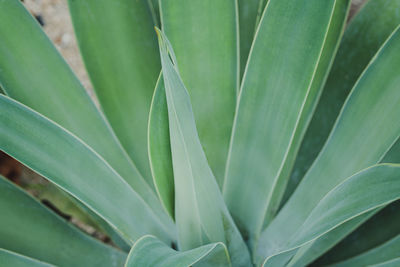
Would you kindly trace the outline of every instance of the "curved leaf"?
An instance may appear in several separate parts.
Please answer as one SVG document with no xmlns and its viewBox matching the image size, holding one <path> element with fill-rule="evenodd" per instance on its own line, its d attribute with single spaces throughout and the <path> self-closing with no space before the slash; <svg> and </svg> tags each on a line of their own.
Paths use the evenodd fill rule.
<svg viewBox="0 0 400 267">
<path fill-rule="evenodd" d="M 134 189 L 152 208 L 162 220 L 170 220 L 159 202 L 156 194 L 150 187 L 138 171 L 122 147 L 105 118 L 95 105 L 68 66 L 43 32 L 38 24 L 18 0 L 0 0 L 0 36 L 4 37 L 0 43 L 0 83 L 7 94 L 12 98 L 26 105 L 59 124 L 76 135 L 102 156 Z"/>
<path fill-rule="evenodd" d="M 169 130 L 168 115 L 168 109 L 167 105 L 163 78 L 161 73 L 154 92 L 149 118 L 149 122 L 148 139 L 150 164 L 156 189 L 162 203 L 172 218 L 174 218 L 174 180 L 172 164 Z"/>
<path fill-rule="evenodd" d="M 313 118 L 308 129 L 298 155 L 285 195 L 283 203 L 288 199 L 315 158 L 326 140 L 343 103 L 350 90 L 375 53 L 393 31 L 400 23 L 400 13 L 396 11 L 400 8 L 400 0 L 391 1 L 379 0 L 368 1 L 347 28 L 330 74 Z M 324 240 L 317 240 L 307 253 L 303 251 L 304 255 L 299 259 L 305 264 L 309 263 L 315 259 L 337 243 L 357 227 L 362 221 L 341 232 L 339 228 L 333 233 L 324 237 Z M 400 162 L 400 141 L 397 141 L 387 153 L 381 162 L 389 162 L 393 163 Z M 361 243 L 368 247 L 368 243 L 374 243 L 375 237 L 368 241 L 364 239 Z M 343 251 L 350 252 L 352 248 L 344 244 Z M 337 256 L 340 254 L 332 252 L 333 253 Z M 390 227 L 389 225 L 383 228 Z"/>
<path fill-rule="evenodd" d="M 310 0 L 293 1 L 289 0 L 269 0 L 257 31 L 243 78 L 234 125 L 226 169 L 226 175 L 223 191 L 226 202 L 235 220 L 245 237 L 252 241 L 256 240 L 264 224 L 268 224 L 275 213 L 285 188 L 287 178 L 303 133 L 316 102 L 326 73 L 340 37 L 349 4 L 348 0 L 332 0 L 328 1 Z"/>
<path fill-rule="evenodd" d="M 120 266 L 126 258 L 126 254 L 105 245 L 82 232 L 68 223 L 23 191 L 5 179 L 0 176 L 0 209 L 2 213 L 0 223 L 0 248 L 6 249 L 53 264 L 59 265 L 78 266 Z M 15 266 L 1 264 L 5 257 L 0 249 L 0 266 Z"/>
<path fill-rule="evenodd" d="M 211 0 L 171 0 L 167 1 L 160 1 L 160 8 L 162 28 L 173 46 L 182 79 L 189 90 L 199 136 L 208 161 L 214 173 L 218 183 L 222 185 L 224 170 L 233 120 L 239 83 L 239 59 L 237 9 L 236 0 L 219 1 Z"/>
<path fill-rule="evenodd" d="M 283 203 L 288 199 L 322 148 L 331 130 L 343 104 L 350 91 L 365 68 L 381 46 L 400 23 L 400 1 L 373 0 L 367 2 L 351 22 L 344 33 L 339 49 L 317 107 L 306 133 L 297 157 L 285 195 Z M 383 159 L 383 162 L 397 162 Z"/>
<path fill-rule="evenodd" d="M 224 242 L 227 247 L 234 266 L 250 265 L 250 256 L 246 246 L 225 205 L 220 191 L 199 140 L 188 93 L 178 73 L 176 62 L 172 48 L 163 33 L 157 30 L 159 38 L 160 50 L 168 112 L 171 148 L 175 187 L 175 217 L 177 225 L 179 249 L 184 250 L 191 249 L 212 242 Z"/>
<path fill-rule="evenodd" d="M 400 257 L 393 259 L 388 261 L 373 265 L 370 266 L 372 267 L 396 267 L 400 265 Z"/>
<path fill-rule="evenodd" d="M 23 267 L 49 267 L 54 266 L 49 264 L 48 264 L 19 254 L 0 248 L 0 266 L 4 266 Z"/>
<path fill-rule="evenodd" d="M 122 238 L 120 234 L 103 219 L 78 200 L 67 193 L 54 184 L 50 183 L 43 183 L 39 182 L 27 183 L 24 182 L 23 187 L 27 192 L 32 191 L 35 198 L 42 202 L 50 202 L 55 209 L 68 216 L 84 224 L 92 227 L 110 237 L 115 244 L 125 252 L 129 252 L 131 246 Z"/>
<path fill-rule="evenodd" d="M 147 150 L 147 121 L 153 92 L 161 67 L 157 47 L 157 42 L 153 27 L 153 20 L 146 1 L 118 0 L 68 0 L 69 7 L 80 50 L 93 85 L 103 110 L 120 141 L 134 162 L 149 184 L 153 184 L 150 171 Z"/>
<path fill-rule="evenodd" d="M 257 250 L 258 261 L 262 260 L 266 255 L 266 259 L 263 262 L 263 266 L 283 266 L 293 256 L 292 252 L 312 241 L 335 229 L 335 228 L 352 219 L 386 205 L 400 198 L 400 164 L 380 164 L 366 169 L 350 177 L 326 194 L 311 212 L 305 221 L 293 235 L 282 245 L 278 244 L 272 254 L 265 254 L 271 251 L 267 250 L 261 243 Z"/>
<path fill-rule="evenodd" d="M 129 252 L 129 251 L 131 247 L 130 242 L 126 240 L 121 233 L 120 233 L 115 229 L 105 220 L 100 216 L 93 211 L 84 204 L 66 193 L 67 192 L 63 192 L 71 201 L 78 208 L 87 216 L 90 216 L 90 219 L 94 221 L 97 225 L 97 227 L 107 235 L 115 245 L 125 252 Z"/>
<path fill-rule="evenodd" d="M 346 102 L 331 134 L 323 149 L 295 192 L 273 221 L 262 234 L 262 248 L 266 251 L 273 251 L 288 240 L 303 223 L 311 211 L 323 197 L 324 195 L 350 175 L 380 161 L 387 151 L 398 138 L 400 131 L 400 125 L 398 104 L 400 100 L 400 78 L 397 67 L 400 63 L 400 30 L 397 30 L 379 51 L 356 84 Z"/>
<path fill-rule="evenodd" d="M 338 237 L 336 242 L 329 242 L 328 246 L 321 245 L 317 240 L 313 246 L 313 252 L 307 254 L 314 254 L 315 251 L 319 252 L 316 256 L 310 257 L 313 259 L 322 254 L 330 247 L 335 244 L 345 236 L 347 236 L 340 243 L 326 253 L 319 259 L 317 260 L 315 264 L 326 265 L 343 261 L 356 256 L 381 245 L 394 237 L 400 233 L 400 224 L 398 223 L 400 220 L 400 201 L 397 201 L 384 208 L 363 224 L 352 233 L 348 235 L 348 232 L 336 234 Z M 310 262 L 310 258 L 306 256 L 307 260 L 303 262 Z M 322 250 L 317 248 L 322 246 Z M 333 232 L 331 236 L 335 236 Z M 360 225 L 356 225 L 357 228 Z M 365 221 L 364 219 L 361 223 Z"/>
<path fill-rule="evenodd" d="M 223 267 L 231 265 L 229 259 L 225 245 L 222 243 L 218 243 L 210 244 L 187 251 L 179 252 L 172 249 L 152 236 L 144 236 L 137 241 L 132 248 L 125 265 L 125 267 L 133 267 L 137 266 L 146 267 L 172 267 L 207 266 L 214 267 L 219 266 Z"/>
<path fill-rule="evenodd" d="M 399 138 L 396 142 L 386 154 L 382 160 L 380 161 L 387 163 L 399 163 L 400 161 L 400 140 Z"/>
<path fill-rule="evenodd" d="M 347 260 L 342 262 L 337 263 L 329 266 L 342 267 L 355 267 L 359 266 L 359 267 L 376 264 L 390 260 L 398 256 L 400 249 L 400 234 L 383 244 L 379 246 Z"/>
<path fill-rule="evenodd" d="M 343 237 L 348 235 L 358 227 L 364 222 L 376 214 L 382 207 L 359 216 L 346 222 L 329 232 L 315 240 L 300 248 L 299 249 L 291 260 L 290 262 L 291 266 L 305 266 L 310 263 L 314 259 L 320 256 L 331 247 L 342 239 Z"/>
<path fill-rule="evenodd" d="M 118 230 L 126 238 L 132 242 L 144 234 L 154 234 L 167 242 L 174 237 L 174 226 L 168 222 L 160 221 L 158 216 L 154 213 L 146 203 L 121 177 L 104 159 L 74 135 L 27 107 L 5 96 L 0 95 L 0 149 L 59 186 L 84 203 Z"/>
</svg>

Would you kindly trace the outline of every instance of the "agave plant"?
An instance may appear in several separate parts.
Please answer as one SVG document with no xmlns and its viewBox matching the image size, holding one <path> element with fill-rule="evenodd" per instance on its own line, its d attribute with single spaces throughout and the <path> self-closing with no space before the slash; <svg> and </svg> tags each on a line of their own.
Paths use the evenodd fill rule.
<svg viewBox="0 0 400 267">
<path fill-rule="evenodd" d="M 350 0 L 162 0 L 158 1 L 122 0 L 69 0 L 69 7 L 81 53 L 100 104 L 97 106 L 30 14 L 18 0 L 0 0 L 0 85 L 4 92 L 0 97 L 0 149 L 50 181 L 69 195 L 86 214 L 101 224 L 116 246 L 107 245 L 83 233 L 6 179 L 0 179 L 0 266 L 304 266 L 311 264 L 318 266 L 400 266 L 399 208 L 400 184 L 400 110 L 400 0 L 370 0 L 347 25 Z"/>
</svg>

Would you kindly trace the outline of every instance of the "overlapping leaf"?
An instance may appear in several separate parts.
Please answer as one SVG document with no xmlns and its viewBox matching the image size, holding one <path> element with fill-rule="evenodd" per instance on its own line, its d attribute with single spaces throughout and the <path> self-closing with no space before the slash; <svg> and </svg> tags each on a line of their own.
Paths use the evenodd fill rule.
<svg viewBox="0 0 400 267">
<path fill-rule="evenodd" d="M 231 266 L 225 245 L 221 243 L 210 244 L 187 251 L 179 252 L 172 249 L 152 236 L 144 236 L 136 242 L 129 254 L 125 267 L 134 267 L 138 266 L 145 267 L 182 267 L 197 266 L 208 267 L 206 266 L 215 267 L 220 266 L 222 267 Z"/>
<path fill-rule="evenodd" d="M 97 230 L 102 233 L 110 237 L 113 242 L 120 248 L 129 253 L 130 247 L 127 241 L 123 239 L 119 233 L 114 229 L 103 219 L 101 217 L 91 210 L 78 200 L 52 183 L 43 183 L 40 181 L 35 181 L 37 175 L 33 174 L 28 177 L 32 182 L 23 179 L 23 188 L 29 192 L 33 192 L 35 198 L 42 202 L 48 203 L 62 214 L 64 214 L 68 217 L 72 217 L 74 221 L 78 221 Z"/>
<path fill-rule="evenodd" d="M 147 1 L 116 0 L 68 0 L 71 15 L 82 56 L 103 110 L 111 125 L 122 144 L 140 171 L 150 184 L 152 183 L 147 151 L 147 122 L 153 90 L 161 68 L 158 54 L 156 37 L 154 33 L 152 18 Z"/>
<path fill-rule="evenodd" d="M 301 260 L 302 262 L 306 263 L 326 252 L 321 258 L 316 261 L 316 264 L 327 265 L 343 261 L 373 249 L 387 242 L 400 233 L 400 226 L 398 222 L 400 221 L 400 201 L 396 201 L 378 212 L 374 212 L 374 216 L 365 222 L 365 218 L 360 221 L 361 226 L 351 221 L 346 224 L 352 224 L 352 229 L 349 231 L 345 231 L 340 227 L 333 233 L 326 236 L 328 240 L 322 243 L 318 240 L 313 244 L 311 249 L 305 253 Z M 325 251 L 334 244 L 336 244 L 338 240 L 342 240 L 336 246 L 327 252 Z M 350 234 L 349 233 L 356 228 L 358 228 Z M 346 238 L 342 239 L 344 235 Z M 332 241 L 333 238 L 335 242 Z"/>
<path fill-rule="evenodd" d="M 333 230 L 344 223 L 352 219 L 386 205 L 400 198 L 400 165 L 383 164 L 368 168 L 350 177 L 326 194 L 310 213 L 305 221 L 285 243 L 277 243 L 275 250 L 272 254 L 263 254 L 268 256 L 263 262 L 263 266 L 283 266 L 289 263 L 289 266 L 294 266 L 289 262 L 295 253 L 297 249 Z M 262 260 L 261 255 L 266 252 L 265 248 L 262 243 L 257 250 L 258 261 Z"/>
<path fill-rule="evenodd" d="M 309 168 L 323 146 L 331 130 L 345 100 L 359 77 L 377 51 L 400 23 L 400 14 L 398 11 L 400 7 L 400 1 L 373 0 L 367 2 L 347 27 L 331 70 L 317 107 L 301 146 L 291 176 L 287 191 L 285 194 L 285 201 L 288 199 L 301 179 Z M 383 162 L 395 162 L 397 161 L 383 159 Z"/>
<path fill-rule="evenodd" d="M 219 184 L 222 185 L 225 165 L 233 119 L 239 83 L 239 61 L 238 54 L 239 48 L 237 14 L 237 8 L 236 1 L 194 0 L 170 0 L 168 1 L 160 1 L 160 8 L 162 28 L 168 37 L 174 49 L 181 76 L 183 81 L 189 90 L 199 136 L 209 163 Z"/>
<path fill-rule="evenodd" d="M 250 258 L 247 248 L 226 207 L 211 169 L 208 164 L 198 136 L 188 93 L 179 75 L 174 54 L 168 41 L 162 32 L 158 31 L 166 99 L 167 99 L 168 112 L 171 147 L 175 186 L 175 216 L 178 234 L 178 247 L 182 250 L 191 249 L 209 243 L 222 242 L 226 244 L 233 264 L 239 266 L 250 264 Z"/>
<path fill-rule="evenodd" d="M 251 240 L 255 241 L 264 224 L 268 224 L 275 213 L 284 191 L 287 179 L 303 134 L 314 107 L 342 31 L 349 1 L 345 0 L 332 1 L 306 0 L 302 1 L 280 0 L 269 0 L 257 31 L 243 78 L 233 130 L 230 149 L 227 163 L 225 183 L 223 189 L 224 196 L 230 211 L 244 235 Z"/>
<path fill-rule="evenodd" d="M 0 44 L 0 82 L 7 95 L 44 115 L 76 135 L 100 154 L 134 189 L 149 205 L 161 219 L 166 221 L 170 219 L 160 204 L 155 193 L 146 182 L 128 156 L 102 114 L 96 107 L 91 99 L 73 73 L 43 32 L 38 24 L 18 0 L 1 0 L 0 5 L 0 15 L 2 22 L 0 26 L 0 36 L 2 36 Z"/>
<path fill-rule="evenodd" d="M 1 248 L 0 249 L 0 265 L 3 266 L 24 267 L 49 267 L 54 266 L 40 261 L 18 254 Z"/>
<path fill-rule="evenodd" d="M 346 261 L 341 262 L 331 265 L 337 267 L 349 267 L 364 266 L 376 264 L 390 260 L 397 257 L 399 255 L 400 247 L 400 235 L 398 235 L 381 245 L 377 247 L 356 256 L 346 260 Z"/>
<path fill-rule="evenodd" d="M 388 261 L 373 265 L 370 266 L 372 267 L 396 267 L 400 265 L 400 257 L 393 259 Z"/>
<path fill-rule="evenodd" d="M 378 1 L 368 1 L 347 28 L 322 95 L 299 152 L 283 202 L 287 200 L 321 149 L 329 134 L 344 102 L 351 89 L 369 62 L 376 52 L 400 23 L 400 15 L 397 11 L 400 7 L 400 1 L 396 0 L 394 1 L 376 0 Z M 303 255 L 297 260 L 305 264 L 309 263 L 321 255 L 360 225 L 367 217 L 357 223 L 355 221 L 350 228 L 348 223 L 342 230 L 338 229 L 323 238 L 323 240 L 317 240 L 308 250 L 308 252 L 302 251 Z M 387 153 L 381 162 L 389 162 L 393 163 L 400 162 L 400 142 L 398 141 Z M 352 249 L 348 247 L 343 247 L 344 251 L 350 252 Z M 374 244 L 376 238 L 373 238 L 368 242 Z M 364 239 L 363 244 L 367 246 L 368 241 Z M 391 227 L 388 223 L 385 228 Z"/>
<path fill-rule="evenodd" d="M 135 192 L 109 164 L 92 149 L 71 133 L 27 107 L 5 96 L 0 95 L 0 149 L 59 186 L 77 198 L 110 223 L 131 242 L 145 234 L 153 234 L 167 242 L 174 238 L 174 225 L 166 221 L 161 221 L 159 218 L 143 199 Z"/>
<path fill-rule="evenodd" d="M 267 0 L 238 0 L 239 20 L 239 25 L 240 47 L 240 72 L 242 77 L 245 68 L 249 53 L 251 45 L 253 41 L 256 28 L 260 20 L 262 13 L 267 2 Z"/>
<path fill-rule="evenodd" d="M 400 32 L 398 28 L 391 37 L 379 51 L 357 82 L 345 104 L 331 134 L 322 151 L 295 192 L 274 220 L 263 233 L 261 238 L 260 249 L 264 255 L 270 255 L 280 246 L 287 242 L 304 222 L 317 203 L 333 188 L 350 175 L 380 161 L 387 151 L 399 137 L 400 125 L 398 103 L 400 102 L 399 77 L 396 67 L 400 64 Z"/>
<path fill-rule="evenodd" d="M 120 266 L 126 258 L 126 254 L 109 247 L 86 235 L 68 223 L 27 194 L 5 179 L 0 176 L 0 208 L 2 215 L 0 222 L 0 247 L 21 254 L 56 265 L 85 266 Z M 0 266 L 17 266 L 10 263 L 16 257 L 7 253 L 0 249 Z M 15 260 L 25 261 L 25 259 L 17 256 Z"/>
<path fill-rule="evenodd" d="M 157 83 L 153 97 L 149 118 L 148 142 L 149 146 L 149 156 L 154 183 L 160 199 L 166 209 L 171 216 L 174 217 L 174 204 L 175 200 L 174 195 L 174 179 L 172 165 L 168 117 L 168 109 L 166 99 L 163 76 L 161 74 Z"/>
</svg>

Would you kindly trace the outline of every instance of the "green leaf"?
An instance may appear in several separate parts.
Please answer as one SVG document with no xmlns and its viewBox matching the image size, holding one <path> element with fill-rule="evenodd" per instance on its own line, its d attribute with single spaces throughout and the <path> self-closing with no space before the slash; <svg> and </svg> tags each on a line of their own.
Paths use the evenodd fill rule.
<svg viewBox="0 0 400 267">
<path fill-rule="evenodd" d="M 154 25 L 159 26 L 160 19 L 159 4 L 159 0 L 147 0 L 150 11 L 151 12 L 154 24 Z"/>
<path fill-rule="evenodd" d="M 120 266 L 126 258 L 125 254 L 98 241 L 91 237 L 86 235 L 44 206 L 26 193 L 4 178 L 0 176 L 0 208 L 2 215 L 0 222 L 0 247 L 9 250 L 53 264 L 68 266 Z M 2 260 L 6 260 L 4 257 L 17 259 L 8 254 L 4 255 L 4 251 L 0 250 L 0 266 L 15 266 L 1 264 Z"/>
<path fill-rule="evenodd" d="M 198 136 L 189 95 L 179 75 L 171 45 L 162 32 L 158 31 L 160 50 L 168 112 L 171 147 L 175 186 L 175 216 L 178 234 L 178 247 L 182 250 L 192 249 L 205 244 L 221 242 L 226 244 L 234 266 L 250 265 L 250 256 L 246 246 L 226 207 L 217 183 L 209 166 Z"/>
<path fill-rule="evenodd" d="M 239 83 L 239 60 L 237 8 L 236 1 L 232 0 L 225 1 L 205 0 L 171 0 L 167 1 L 160 1 L 160 8 L 162 28 L 173 46 L 182 79 L 189 90 L 199 136 L 209 163 L 219 184 L 222 185 L 226 160 L 233 120 Z"/>
<path fill-rule="evenodd" d="M 400 262 L 400 257 L 398 258 L 397 258 L 384 262 L 374 265 L 371 265 L 371 267 L 395 267 L 399 266 Z"/>
<path fill-rule="evenodd" d="M 242 77 L 244 72 L 248 57 L 251 46 L 253 41 L 256 28 L 260 20 L 263 11 L 268 0 L 238 0 L 239 19 L 240 53 L 240 76 Z"/>
<path fill-rule="evenodd" d="M 392 1 L 378 0 L 368 1 L 347 28 L 330 74 L 313 118 L 308 129 L 298 155 L 284 199 L 283 204 L 288 199 L 321 149 L 328 136 L 344 102 L 352 87 L 373 56 L 387 38 L 400 23 L 400 15 L 397 11 L 400 7 L 400 1 L 396 0 Z M 307 253 L 303 255 L 301 260 L 306 264 L 312 261 L 349 234 L 349 231 L 340 231 L 339 229 L 329 237 L 327 236 L 321 241 L 317 240 Z M 393 163 L 400 162 L 400 141 L 398 141 L 387 153 L 381 162 L 389 162 Z M 352 248 L 344 247 L 343 250 L 349 252 Z M 355 224 L 353 230 L 359 225 Z M 374 242 L 374 238 L 368 242 Z M 367 244 L 367 241 L 359 243 Z"/>
<path fill-rule="evenodd" d="M 303 133 L 319 95 L 320 89 L 339 40 L 349 4 L 348 0 L 332 0 L 328 1 L 310 0 L 293 1 L 289 0 L 269 0 L 257 31 L 243 79 L 232 135 L 225 182 L 223 189 L 225 200 L 235 220 L 245 237 L 255 242 L 264 224 L 268 224 L 277 209 L 282 195 Z"/>
<path fill-rule="evenodd" d="M 400 224 L 398 223 L 400 220 L 400 201 L 396 201 L 380 211 L 358 228 L 352 234 L 345 233 L 335 234 L 340 238 L 335 242 L 330 242 L 328 247 L 323 246 L 317 241 L 315 242 L 313 251 L 307 254 L 314 254 L 316 249 L 320 254 L 326 252 L 326 249 L 332 246 L 342 239 L 343 240 L 332 249 L 315 262 L 316 264 L 327 265 L 345 260 L 356 256 L 381 245 L 394 237 L 400 233 Z M 317 249 L 319 244 L 323 249 Z M 310 259 L 315 259 L 317 255 Z M 344 235 L 346 238 L 343 239 Z"/>
<path fill-rule="evenodd" d="M 153 27 L 153 21 L 146 1 L 119 0 L 68 0 L 70 11 L 81 53 L 93 85 L 103 110 L 117 136 L 132 159 L 149 184 L 153 184 L 150 171 L 147 150 L 147 121 L 154 88 L 161 68 L 157 47 L 157 42 Z"/>
<path fill-rule="evenodd" d="M 173 224 L 168 221 L 161 221 L 145 202 L 100 155 L 71 133 L 25 106 L 5 96 L 0 95 L 0 149 L 51 181 L 81 201 L 116 228 L 123 236 L 131 242 L 145 234 L 153 234 L 167 242 L 171 240 L 175 234 Z"/>
<path fill-rule="evenodd" d="M 168 216 L 158 200 L 156 194 L 145 181 L 122 147 L 108 123 L 102 114 L 97 108 L 68 66 L 43 32 L 36 21 L 23 6 L 19 0 L 0 0 L 0 36 L 5 36 L 0 43 L 0 83 L 7 94 L 12 98 L 26 105 L 59 124 L 76 135 L 102 156 L 134 189 L 151 207 L 162 220 L 169 220 Z"/>
<path fill-rule="evenodd" d="M 54 266 L 31 258 L 0 248 L 0 265 L 3 266 L 24 267 L 49 267 Z"/>
<path fill-rule="evenodd" d="M 305 266 L 321 255 L 325 252 L 331 247 L 338 242 L 345 236 L 349 235 L 353 231 L 358 228 L 361 224 L 376 214 L 381 208 L 368 212 L 353 219 L 344 223 L 326 234 L 302 247 L 298 250 L 290 262 L 292 266 Z"/>
<path fill-rule="evenodd" d="M 396 142 L 386 154 L 385 156 L 382 160 L 382 162 L 389 163 L 399 163 L 400 161 L 400 139 L 396 141 Z"/>
<path fill-rule="evenodd" d="M 394 0 L 390 1 L 384 0 L 372 0 L 367 2 L 351 22 L 345 32 L 336 57 L 319 102 L 301 145 L 291 176 L 288 186 L 285 193 L 284 202 L 288 199 L 322 148 L 331 130 L 343 104 L 350 91 L 365 68 L 381 46 L 400 23 L 400 0 Z M 383 159 L 383 162 L 400 162 Z M 394 154 L 400 156 L 400 151 Z M 400 141 L 398 145 L 400 150 Z"/>
<path fill-rule="evenodd" d="M 130 247 L 124 239 L 103 219 L 88 208 L 82 203 L 52 183 L 24 183 L 22 187 L 27 191 L 31 191 L 36 198 L 41 201 L 47 201 L 62 213 L 72 217 L 80 222 L 95 228 L 95 229 L 108 235 L 116 245 L 125 251 L 129 252 Z"/>
<path fill-rule="evenodd" d="M 295 192 L 273 221 L 263 233 L 260 239 L 262 249 L 268 254 L 289 240 L 302 224 L 316 205 L 329 191 L 340 183 L 347 177 L 371 165 L 379 162 L 399 136 L 400 130 L 400 125 L 398 104 L 400 100 L 400 79 L 396 66 L 400 65 L 400 30 L 397 30 L 378 52 L 356 84 L 346 102 L 326 144 Z"/>
<path fill-rule="evenodd" d="M 127 260 L 125 267 L 133 267 L 137 266 L 146 267 L 179 267 L 200 266 L 204 267 L 208 266 L 212 267 L 219 266 L 223 267 L 227 266 L 231 266 L 225 245 L 222 243 L 218 243 L 210 244 L 187 251 L 179 252 L 172 249 L 152 236 L 144 236 L 138 240 L 132 248 Z"/>
<path fill-rule="evenodd" d="M 172 218 L 174 218 L 174 181 L 171 152 L 170 141 L 168 117 L 168 109 L 167 105 L 163 78 L 161 73 L 154 92 L 149 118 L 148 142 L 149 146 L 149 158 L 155 186 L 160 199 L 162 203 Z"/>
<path fill-rule="evenodd" d="M 305 221 L 293 235 L 283 243 L 278 243 L 272 252 L 270 248 L 264 247 L 265 243 L 260 243 L 257 249 L 257 262 L 263 261 L 263 266 L 283 266 L 292 255 L 293 251 L 333 230 L 337 227 L 350 220 L 371 211 L 384 206 L 400 198 L 400 164 L 379 164 L 366 169 L 350 177 L 326 194 L 311 212 Z"/>
<path fill-rule="evenodd" d="M 104 232 L 105 234 L 109 236 L 109 237 L 115 245 L 125 252 L 129 252 L 130 248 L 131 248 L 130 243 L 130 242 L 126 240 L 121 233 L 120 233 L 115 229 L 105 220 L 89 208 L 87 207 L 82 203 L 75 199 L 74 200 L 80 209 L 84 212 L 93 220 L 94 220 L 100 230 Z"/>
<path fill-rule="evenodd" d="M 333 267 L 352 267 L 361 266 L 359 267 L 376 264 L 390 260 L 398 256 L 400 249 L 400 235 L 398 235 L 381 245 L 354 257 L 350 258 L 345 261 L 341 262 L 331 265 Z"/>
</svg>

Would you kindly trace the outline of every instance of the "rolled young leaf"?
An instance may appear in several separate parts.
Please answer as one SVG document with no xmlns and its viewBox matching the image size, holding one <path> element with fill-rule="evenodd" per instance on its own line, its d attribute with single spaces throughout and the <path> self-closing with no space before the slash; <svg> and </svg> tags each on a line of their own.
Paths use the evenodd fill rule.
<svg viewBox="0 0 400 267">
<path fill-rule="evenodd" d="M 147 131 L 148 117 L 152 95 L 161 68 L 159 58 L 153 20 L 146 1 L 117 0 L 68 0 L 69 7 L 80 50 L 97 96 L 104 112 L 121 143 L 149 184 L 153 184 L 150 171 L 147 150 Z"/>
<path fill-rule="evenodd" d="M 200 142 L 196 127 L 188 93 L 179 75 L 175 57 L 171 45 L 162 32 L 158 30 L 159 42 L 163 74 L 168 110 L 170 138 L 175 187 L 175 217 L 178 235 L 178 246 L 180 250 L 189 250 L 210 243 L 222 242 L 226 244 L 233 266 L 241 266 L 251 264 L 249 252 L 225 205 L 223 198 L 205 155 Z"/>
<path fill-rule="evenodd" d="M 49 263 L 57 265 L 82 266 L 120 266 L 126 258 L 126 254 L 106 245 L 83 233 L 30 196 L 15 185 L 0 176 L 0 209 L 2 213 L 2 217 L 0 221 L 0 247 L 21 254 Z M 4 256 L 0 248 L 0 265 L 3 266 L 15 266 L 11 264 L 1 264 L 5 262 Z"/>
<path fill-rule="evenodd" d="M 24 267 L 49 267 L 54 266 L 47 263 L 30 258 L 10 251 L 0 248 L 0 265 L 3 266 Z"/>
<path fill-rule="evenodd" d="M 394 67 L 400 65 L 400 30 L 397 29 L 375 56 L 356 84 L 347 100 L 323 149 L 295 192 L 276 217 L 263 233 L 260 239 L 259 248 L 266 254 L 274 253 L 275 249 L 288 241 L 299 228 L 315 206 L 329 191 L 350 175 L 380 161 L 387 151 L 398 138 L 400 131 L 400 125 L 398 104 L 400 100 L 399 79 L 398 70 Z"/>
<path fill-rule="evenodd" d="M 86 205 L 104 219 L 132 243 L 143 234 L 153 234 L 167 243 L 174 239 L 175 231 L 174 225 L 161 220 L 148 205 L 122 178 L 103 158 L 81 140 L 63 128 L 34 111 L 23 105 L 5 96 L 0 95 L 0 149 L 59 186 Z"/>
<path fill-rule="evenodd" d="M 153 97 L 149 118 L 148 139 L 149 159 L 155 186 L 160 199 L 163 205 L 166 209 L 171 217 L 174 218 L 174 180 L 171 153 L 169 129 L 168 116 L 168 109 L 167 105 L 163 78 L 161 74 L 157 82 Z"/>
<path fill-rule="evenodd" d="M 269 0 L 257 31 L 243 78 L 232 134 L 226 169 L 226 175 L 223 191 L 226 203 L 243 235 L 252 242 L 256 240 L 264 225 L 269 223 L 277 209 L 286 184 L 287 178 L 303 133 L 314 107 L 342 31 L 349 4 L 349 0 L 332 0 L 328 1 L 310 0 L 293 1 L 289 0 Z"/>
<path fill-rule="evenodd" d="M 0 82 L 7 95 L 49 118 L 76 135 L 102 156 L 151 207 L 162 220 L 172 223 L 159 202 L 156 195 L 138 171 L 126 153 L 103 115 L 96 107 L 76 77 L 46 36 L 36 21 L 23 6 L 19 0 L 0 1 L 0 36 L 4 36 L 0 43 Z"/>
<path fill-rule="evenodd" d="M 220 186 L 224 177 L 224 170 L 233 120 L 239 83 L 239 52 L 238 19 L 236 0 L 217 1 L 213 0 L 171 0 L 167 1 L 160 1 L 160 8 L 162 28 L 173 46 L 182 79 L 189 90 L 199 136 L 208 161 Z"/>
<path fill-rule="evenodd" d="M 143 267 L 180 267 L 199 266 L 205 267 L 207 266 L 214 267 L 221 266 L 219 267 L 231 266 L 228 253 L 224 244 L 222 243 L 217 243 L 205 245 L 188 251 L 180 252 L 174 250 L 152 236 L 144 236 L 137 241 L 132 248 L 124 267 L 134 267 L 138 266 Z"/>
<path fill-rule="evenodd" d="M 400 198 L 400 164 L 379 164 L 363 170 L 348 178 L 325 195 L 310 213 L 306 220 L 290 238 L 283 244 L 279 247 L 275 247 L 276 251 L 271 254 L 262 254 L 267 252 L 261 245 L 257 250 L 257 262 L 261 263 L 265 266 L 284 266 L 290 258 L 293 251 L 322 236 L 348 221 L 359 216 L 395 201 Z"/>
</svg>

